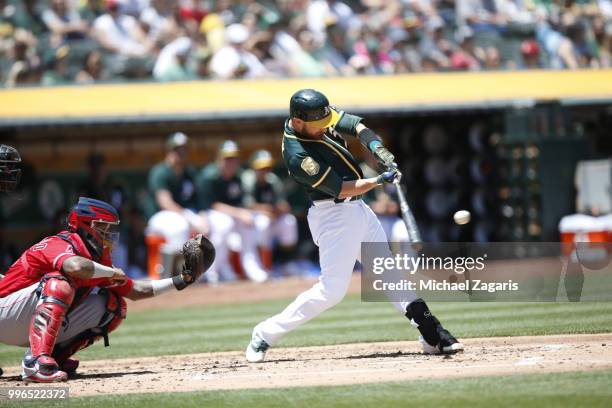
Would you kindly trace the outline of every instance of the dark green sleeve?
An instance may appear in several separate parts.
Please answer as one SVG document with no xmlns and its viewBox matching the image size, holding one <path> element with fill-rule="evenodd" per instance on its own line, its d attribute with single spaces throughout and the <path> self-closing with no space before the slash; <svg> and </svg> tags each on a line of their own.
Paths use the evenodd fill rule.
<svg viewBox="0 0 612 408">
<path fill-rule="evenodd" d="M 308 156 L 306 152 L 301 152 L 292 156 L 288 161 L 289 172 L 294 179 L 300 183 L 308 186 L 323 193 L 337 198 L 342 188 L 342 180 L 338 174 L 326 163 L 317 161 L 315 158 Z"/>
<path fill-rule="evenodd" d="M 198 210 L 208 210 L 216 200 L 214 192 L 214 184 L 212 179 L 203 172 L 197 177 L 196 186 L 198 206 Z"/>
<path fill-rule="evenodd" d="M 154 196 L 156 192 L 160 190 L 169 190 L 168 181 L 165 173 L 161 167 L 154 167 L 151 171 L 149 177 L 149 190 Z"/>
<path fill-rule="evenodd" d="M 339 120 L 335 126 L 335 130 L 341 133 L 344 133 L 353 136 L 357 136 L 356 126 L 364 119 L 360 117 L 355 115 L 354 115 L 341 111 Z"/>
</svg>

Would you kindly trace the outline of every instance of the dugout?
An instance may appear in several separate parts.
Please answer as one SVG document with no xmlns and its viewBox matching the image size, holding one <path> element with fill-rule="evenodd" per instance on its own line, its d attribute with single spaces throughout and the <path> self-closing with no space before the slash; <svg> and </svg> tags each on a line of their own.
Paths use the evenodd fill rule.
<svg viewBox="0 0 612 408">
<path fill-rule="evenodd" d="M 136 205 L 143 199 L 147 170 L 163 157 L 165 136 L 179 129 L 192 137 L 192 164 L 199 166 L 213 159 L 217 145 L 228 137 L 240 142 L 245 160 L 255 149 L 266 148 L 279 157 L 279 141 L 290 95 L 299 88 L 310 87 L 324 91 L 334 105 L 365 117 L 366 123 L 384 137 L 402 164 L 411 203 L 427 240 L 556 240 L 558 218 L 573 211 L 573 171 L 577 160 L 609 156 L 612 146 L 607 132 L 612 122 L 612 70 L 591 71 L 551 71 L 429 74 L 304 80 L 207 81 L 163 84 L 129 84 L 0 90 L 0 141 L 17 146 L 27 164 L 21 192 L 13 197 L 2 197 L 3 235 L 17 242 L 29 242 L 48 231 L 61 209 L 75 200 L 87 169 L 87 157 L 92 153 L 103 154 L 108 171 L 123 181 Z M 458 208 L 469 208 L 475 216 L 470 229 L 455 230 L 449 216 Z M 292 198 L 299 213 L 305 207 L 303 197 L 295 190 Z"/>
</svg>

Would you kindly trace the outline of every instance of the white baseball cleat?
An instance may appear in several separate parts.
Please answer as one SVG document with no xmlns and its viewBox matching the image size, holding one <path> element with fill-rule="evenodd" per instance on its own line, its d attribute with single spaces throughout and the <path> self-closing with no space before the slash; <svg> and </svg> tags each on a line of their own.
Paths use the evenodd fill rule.
<svg viewBox="0 0 612 408">
<path fill-rule="evenodd" d="M 245 353 L 246 358 L 248 362 L 253 363 L 259 363 L 264 361 L 266 352 L 269 349 L 270 345 L 258 335 L 254 333 L 251 341 L 247 347 Z"/>
<path fill-rule="evenodd" d="M 423 348 L 423 354 L 431 355 L 444 354 L 452 354 L 464 351 L 464 346 L 460 342 L 453 338 L 454 341 L 442 342 L 438 346 L 433 346 L 426 342 L 422 336 L 419 336 L 419 341 Z"/>
</svg>

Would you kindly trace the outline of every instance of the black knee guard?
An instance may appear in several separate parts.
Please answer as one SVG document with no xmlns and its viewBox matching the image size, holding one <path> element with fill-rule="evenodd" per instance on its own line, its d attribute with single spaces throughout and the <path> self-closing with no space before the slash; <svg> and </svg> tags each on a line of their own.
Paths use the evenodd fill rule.
<svg viewBox="0 0 612 408">
<path fill-rule="evenodd" d="M 411 324 L 415 325 L 427 343 L 433 346 L 437 346 L 441 341 L 440 333 L 443 329 L 439 321 L 430 311 L 426 303 L 421 299 L 416 299 L 407 306 L 405 315 L 411 322 Z"/>
</svg>

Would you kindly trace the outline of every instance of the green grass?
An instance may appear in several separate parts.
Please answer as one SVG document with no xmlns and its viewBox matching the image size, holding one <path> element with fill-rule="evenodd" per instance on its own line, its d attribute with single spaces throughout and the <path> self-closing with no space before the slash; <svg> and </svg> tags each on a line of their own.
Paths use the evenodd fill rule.
<svg viewBox="0 0 612 408">
<path fill-rule="evenodd" d="M 120 328 L 110 336 L 111 347 L 106 348 L 99 342 L 78 354 L 81 359 L 117 358 L 237 350 L 243 349 L 250 339 L 252 327 L 258 322 L 282 310 L 290 300 L 269 301 L 252 304 L 218 305 L 174 310 L 161 310 L 133 313 L 128 313 L 128 318 Z M 612 332 L 612 303 L 436 303 L 430 305 L 435 314 L 458 337 L 537 335 L 563 333 L 579 333 Z M 360 342 L 403 340 L 416 340 L 418 333 L 389 303 L 362 303 L 358 296 L 353 295 L 282 340 L 278 346 L 301 346 Z M 18 365 L 22 357 L 23 349 L 0 345 L 0 367 Z"/>
<path fill-rule="evenodd" d="M 175 407 L 275 407 L 283 408 L 290 406 L 321 407 L 398 407 L 402 406 L 425 407 L 518 407 L 526 408 L 559 407 L 609 407 L 612 399 L 612 371 L 580 372 L 554 374 L 537 374 L 496 377 L 432 380 L 326 387 L 304 387 L 276 389 L 204 391 L 178 394 L 165 393 L 75 398 L 63 404 L 27 404 L 27 406 L 134 407 L 170 406 Z"/>
</svg>

